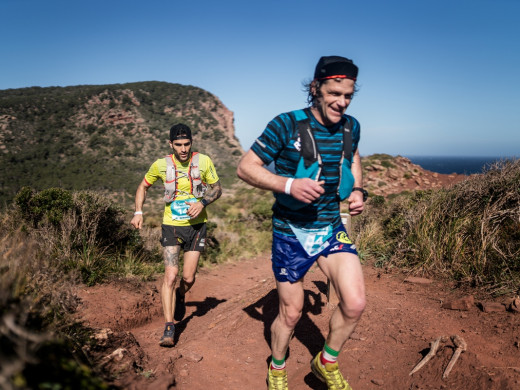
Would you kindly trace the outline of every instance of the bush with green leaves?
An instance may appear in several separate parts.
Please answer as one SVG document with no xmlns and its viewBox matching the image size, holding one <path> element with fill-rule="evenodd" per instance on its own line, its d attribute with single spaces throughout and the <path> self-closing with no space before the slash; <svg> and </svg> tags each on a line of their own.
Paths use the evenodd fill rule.
<svg viewBox="0 0 520 390">
<path fill-rule="evenodd" d="M 72 194 L 68 191 L 58 188 L 50 188 L 37 193 L 29 187 L 23 187 L 15 198 L 15 203 L 19 210 L 23 219 L 31 223 L 35 228 L 44 219 L 54 226 L 58 226 L 63 219 L 64 213 L 73 207 L 73 203 Z"/>
<path fill-rule="evenodd" d="M 41 250 L 45 252 L 66 270 L 76 270 L 80 272 L 83 281 L 89 285 L 97 283 L 111 276 L 134 274 L 147 278 L 157 271 L 158 252 L 145 249 L 139 233 L 128 224 L 125 210 L 111 202 L 104 196 L 99 193 L 86 191 L 72 192 L 59 188 L 50 188 L 38 192 L 25 186 L 15 197 L 17 217 L 28 224 L 24 227 L 29 234 L 41 238 Z"/>
</svg>

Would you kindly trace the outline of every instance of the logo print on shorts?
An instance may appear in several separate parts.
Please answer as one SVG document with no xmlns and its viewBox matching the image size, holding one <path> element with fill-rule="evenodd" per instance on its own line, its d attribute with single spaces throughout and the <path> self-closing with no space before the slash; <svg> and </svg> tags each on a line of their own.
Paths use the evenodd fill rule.
<svg viewBox="0 0 520 390">
<path fill-rule="evenodd" d="M 289 276 L 288 275 L 288 273 L 286 269 L 285 268 L 281 268 L 280 271 L 279 275 Z"/>
<path fill-rule="evenodd" d="M 337 250 L 342 250 L 343 246 L 343 244 L 339 244 L 335 245 L 332 249 L 331 247 L 330 252 L 339 251 Z"/>
<path fill-rule="evenodd" d="M 352 241 L 351 241 L 346 233 L 347 232 L 341 231 L 336 234 L 336 240 L 340 242 L 348 244 L 352 244 Z"/>
</svg>

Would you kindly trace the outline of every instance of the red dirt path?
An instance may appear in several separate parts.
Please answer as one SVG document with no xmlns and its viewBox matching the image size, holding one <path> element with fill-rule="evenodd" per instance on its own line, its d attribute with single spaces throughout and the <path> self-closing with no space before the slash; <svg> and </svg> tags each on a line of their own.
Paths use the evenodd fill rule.
<svg viewBox="0 0 520 390">
<path fill-rule="evenodd" d="M 200 270 L 194 288 L 187 294 L 187 316 L 177 327 L 176 347 L 169 349 L 159 347 L 158 342 L 164 326 L 159 295 L 161 276 L 154 282 L 117 282 L 80 290 L 82 304 L 79 312 L 87 325 L 104 331 L 99 332 L 97 346 L 86 351 L 105 373 L 112 376 L 114 384 L 127 389 L 265 389 L 266 366 L 269 355 L 269 328 L 276 314 L 277 296 L 268 255 L 257 258 Z M 464 293 L 436 281 L 430 284 L 404 283 L 405 274 L 389 273 L 366 264 L 364 268 L 367 290 L 367 308 L 358 327 L 339 355 L 340 369 L 354 389 L 520 389 L 520 314 L 505 311 L 486 313 L 475 306 L 466 311 L 441 309 L 441 304 L 447 300 L 461 297 Z M 310 358 L 322 348 L 331 311 L 325 301 L 326 279 L 318 268 L 312 268 L 304 282 L 306 302 L 303 315 L 291 343 L 287 359 L 290 389 L 327 389 L 309 371 Z M 447 380 L 442 380 L 442 374 L 455 349 L 451 341 L 442 345 L 437 354 L 426 366 L 412 376 L 408 374 L 428 351 L 430 342 L 441 335 L 460 335 L 467 341 L 468 349 L 461 356 Z"/>
</svg>

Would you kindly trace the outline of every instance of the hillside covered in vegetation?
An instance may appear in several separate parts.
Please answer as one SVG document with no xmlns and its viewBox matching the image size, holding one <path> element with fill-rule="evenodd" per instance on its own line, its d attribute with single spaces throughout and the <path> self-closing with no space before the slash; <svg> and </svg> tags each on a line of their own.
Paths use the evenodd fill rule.
<svg viewBox="0 0 520 390">
<path fill-rule="evenodd" d="M 22 187 L 27 185 L 37 189 L 56 187 L 78 190 L 98 190 L 132 195 L 150 164 L 157 158 L 169 153 L 168 141 L 168 131 L 172 124 L 182 122 L 190 126 L 194 134 L 194 149 L 211 155 L 223 183 L 234 181 L 236 164 L 243 151 L 234 133 L 233 114 L 214 95 L 197 87 L 161 82 L 140 82 L 125 84 L 13 89 L 0 91 L 0 204 L 8 203 Z"/>
</svg>

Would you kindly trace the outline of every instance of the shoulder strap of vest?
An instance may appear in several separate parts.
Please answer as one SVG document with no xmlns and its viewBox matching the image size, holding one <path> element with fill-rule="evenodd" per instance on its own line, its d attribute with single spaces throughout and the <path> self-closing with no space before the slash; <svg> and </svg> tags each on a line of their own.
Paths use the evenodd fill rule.
<svg viewBox="0 0 520 390">
<path fill-rule="evenodd" d="M 192 152 L 192 154 L 190 162 L 190 176 L 192 179 L 196 179 L 200 178 L 199 156 L 199 152 Z"/>
<path fill-rule="evenodd" d="M 165 193 L 164 196 L 164 201 L 167 203 L 171 203 L 175 199 L 177 186 L 176 179 L 176 168 L 173 159 L 172 155 L 165 156 L 166 166 L 166 180 L 164 184 Z"/>
<path fill-rule="evenodd" d="M 346 158 L 351 164 L 352 160 L 352 128 L 351 117 L 347 116 L 344 120 L 343 129 L 343 158 Z"/>
<path fill-rule="evenodd" d="M 310 123 L 310 118 L 307 118 L 298 122 L 298 132 L 300 137 L 301 147 L 301 155 L 303 159 L 306 168 L 307 168 L 319 159 L 319 155 L 316 142 L 314 137 Z"/>
<path fill-rule="evenodd" d="M 166 165 L 166 181 L 169 182 L 170 182 L 175 179 L 175 164 L 173 160 L 172 155 L 169 155 L 165 157 Z"/>
<path fill-rule="evenodd" d="M 312 130 L 309 109 L 308 108 L 301 110 L 294 111 L 294 117 L 296 121 L 296 137 L 299 137 L 300 145 L 300 154 L 303 159 L 305 168 L 309 168 L 314 163 L 320 160 L 319 152 L 317 146 Z"/>
<path fill-rule="evenodd" d="M 319 159 L 319 153 L 310 123 L 311 121 L 310 117 L 307 112 L 308 108 L 304 110 L 298 111 L 297 120 L 297 132 L 300 136 L 301 148 L 301 155 L 303 158 L 306 168 Z M 346 158 L 350 163 L 352 160 L 352 127 L 351 118 L 347 116 L 343 120 L 343 158 Z"/>
<path fill-rule="evenodd" d="M 199 158 L 199 154 L 195 152 L 192 152 L 189 168 L 189 174 L 188 172 L 190 187 L 190 193 L 192 194 L 194 193 L 194 189 L 200 180 Z M 194 187 L 194 181 L 196 182 Z"/>
</svg>

